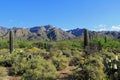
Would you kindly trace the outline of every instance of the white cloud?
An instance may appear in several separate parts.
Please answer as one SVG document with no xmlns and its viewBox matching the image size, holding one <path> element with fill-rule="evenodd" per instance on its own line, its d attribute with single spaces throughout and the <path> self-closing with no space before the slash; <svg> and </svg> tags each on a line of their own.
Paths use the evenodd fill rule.
<svg viewBox="0 0 120 80">
<path fill-rule="evenodd" d="M 66 29 L 62 28 L 62 30 L 67 31 L 70 29 Z"/>
<path fill-rule="evenodd" d="M 102 25 L 97 26 L 99 27 L 99 31 L 105 31 L 106 29 L 106 25 L 100 24 Z"/>
<path fill-rule="evenodd" d="M 107 27 L 106 25 L 102 24 L 99 25 L 94 27 L 93 30 L 98 31 L 106 31 L 107 30 L 106 26 Z"/>
<path fill-rule="evenodd" d="M 99 25 L 94 27 L 92 30 L 99 31 L 120 31 L 120 25 L 114 26 L 114 25 L 110 27 L 107 26 L 103 24 L 101 24 Z"/>
<path fill-rule="evenodd" d="M 112 26 L 110 30 L 111 31 L 120 31 L 120 25 L 116 26 Z"/>
</svg>

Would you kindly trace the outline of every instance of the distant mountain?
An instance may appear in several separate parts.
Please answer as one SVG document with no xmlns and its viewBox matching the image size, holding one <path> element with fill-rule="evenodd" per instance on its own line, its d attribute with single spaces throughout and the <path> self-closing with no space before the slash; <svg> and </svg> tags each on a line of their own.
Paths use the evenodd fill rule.
<svg viewBox="0 0 120 80">
<path fill-rule="evenodd" d="M 41 40 L 48 41 L 52 40 L 56 41 L 61 40 L 71 39 L 73 38 L 82 36 L 84 33 L 84 29 L 82 29 L 78 28 L 66 31 L 63 30 L 59 28 L 57 28 L 51 25 L 46 25 L 44 26 L 37 26 L 30 28 L 17 28 L 15 27 L 11 29 L 15 32 L 14 33 L 15 39 L 24 40 Z M 94 34 L 97 36 L 103 36 L 108 35 L 116 38 L 120 38 L 120 32 L 112 31 L 102 31 L 96 32 L 94 31 Z M 1 36 L 4 37 L 8 37 L 8 33 L 6 33 L 10 30 L 4 27 L 0 26 L 0 38 Z M 89 31 L 89 33 L 90 35 L 93 31 Z"/>
<path fill-rule="evenodd" d="M 57 40 L 55 41 L 60 40 L 70 39 L 76 37 L 74 35 L 62 30 L 62 29 L 57 28 L 52 26 L 53 25 L 48 25 L 44 26 L 39 26 L 31 28 L 30 27 L 30 32 L 35 34 L 36 35 L 36 39 L 37 38 L 44 40 Z M 35 36 L 33 36 L 34 37 L 35 39 Z M 32 38 L 31 36 L 30 38 Z"/>
<path fill-rule="evenodd" d="M 120 38 L 120 30 L 119 32 L 115 31 L 106 31 L 105 34 L 116 38 Z"/>
<path fill-rule="evenodd" d="M 32 33 L 28 30 L 30 29 L 24 28 L 15 28 L 15 27 L 11 29 L 14 31 L 14 35 L 16 39 L 19 39 L 23 40 L 27 39 Z"/>
<path fill-rule="evenodd" d="M 8 35 L 6 34 L 4 33 L 7 33 L 8 29 L 2 26 L 0 26 L 0 36 L 4 35 Z"/>
<path fill-rule="evenodd" d="M 2 26 L 0 26 L 0 32 L 6 32 L 8 29 Z"/>
<path fill-rule="evenodd" d="M 76 37 L 72 34 L 67 32 L 62 30 L 63 29 L 54 28 L 50 28 L 52 29 L 47 30 L 47 35 L 49 39 L 60 40 L 70 39 Z"/>
<path fill-rule="evenodd" d="M 77 37 L 82 36 L 84 33 L 84 29 L 77 28 L 75 29 L 66 31 L 76 36 Z"/>
<path fill-rule="evenodd" d="M 115 38 L 120 38 L 120 30 L 119 32 L 117 31 L 89 31 L 88 30 L 89 34 L 93 34 L 91 33 L 94 32 L 95 35 L 98 36 L 103 36 L 107 35 Z M 76 36 L 77 37 L 79 37 L 83 35 L 84 33 L 84 31 L 85 29 L 76 28 L 76 29 L 66 31 Z"/>
<path fill-rule="evenodd" d="M 5 31 L 8 29 L 2 26 L 0 26 L 0 30 Z"/>
<path fill-rule="evenodd" d="M 48 41 L 53 40 L 57 41 L 60 40 L 71 39 L 75 37 L 74 35 L 63 30 L 52 26 L 53 25 L 47 25 L 43 26 L 37 26 L 30 28 L 17 28 L 15 27 L 11 29 L 14 31 L 14 35 L 16 39 L 25 40 L 43 40 Z M 7 29 L 5 33 L 4 30 L 6 30 L 2 27 L 0 27 L 1 36 L 2 35 L 4 31 L 4 34 L 7 33 L 6 37 L 7 35 L 8 37 Z"/>
</svg>

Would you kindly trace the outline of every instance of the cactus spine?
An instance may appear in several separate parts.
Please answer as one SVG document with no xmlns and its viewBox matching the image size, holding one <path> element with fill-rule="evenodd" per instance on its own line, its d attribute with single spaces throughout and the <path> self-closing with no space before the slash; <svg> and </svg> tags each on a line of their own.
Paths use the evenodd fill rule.
<svg viewBox="0 0 120 80">
<path fill-rule="evenodd" d="M 13 33 L 13 32 L 14 31 L 10 30 L 9 35 L 9 47 L 10 53 L 12 53 L 14 48 L 14 44 L 13 46 L 14 41 L 13 38 L 14 40 L 13 36 L 14 38 Z"/>
<path fill-rule="evenodd" d="M 88 30 L 86 28 L 84 31 L 84 49 L 87 45 L 88 47 Z"/>
</svg>

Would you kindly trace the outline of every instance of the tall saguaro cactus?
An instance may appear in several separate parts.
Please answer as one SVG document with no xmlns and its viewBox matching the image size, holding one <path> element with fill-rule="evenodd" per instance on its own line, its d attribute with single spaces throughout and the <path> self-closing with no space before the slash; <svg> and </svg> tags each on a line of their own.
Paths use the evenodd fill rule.
<svg viewBox="0 0 120 80">
<path fill-rule="evenodd" d="M 84 49 L 87 45 L 88 47 L 88 30 L 86 28 L 84 31 Z"/>
<path fill-rule="evenodd" d="M 14 43 L 13 45 L 14 41 L 14 37 L 13 32 L 14 31 L 10 30 L 9 35 L 9 47 L 10 53 L 12 53 L 14 48 Z"/>
<path fill-rule="evenodd" d="M 107 36 L 104 37 L 104 42 L 107 43 Z"/>
</svg>

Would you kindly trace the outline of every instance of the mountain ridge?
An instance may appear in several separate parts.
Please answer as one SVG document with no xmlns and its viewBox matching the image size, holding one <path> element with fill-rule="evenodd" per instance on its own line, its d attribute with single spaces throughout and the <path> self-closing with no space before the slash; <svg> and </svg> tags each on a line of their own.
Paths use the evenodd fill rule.
<svg viewBox="0 0 120 80">
<path fill-rule="evenodd" d="M 48 41 L 52 40 L 56 41 L 60 40 L 71 39 L 75 37 L 74 35 L 63 30 L 59 28 L 55 27 L 54 27 L 51 25 L 46 25 L 44 26 L 37 26 L 30 28 L 20 28 L 14 27 L 10 30 L 13 30 L 14 34 L 14 37 L 15 35 L 16 39 L 25 40 L 43 40 Z M 6 32 L 3 31 L 3 28 L 5 27 L 0 27 L 0 35 L 2 35 L 6 33 Z M 9 29 L 6 29 L 7 32 Z"/>
<path fill-rule="evenodd" d="M 13 27 L 12 30 L 14 31 L 14 35 L 17 39 L 24 40 L 43 40 L 48 41 L 52 40 L 56 41 L 70 39 L 77 37 L 83 36 L 84 32 L 84 28 L 82 29 L 78 28 L 66 31 L 51 25 L 46 25 L 44 26 L 37 26 L 29 28 L 21 28 Z M 120 38 L 120 30 L 119 32 L 117 31 L 94 31 L 96 35 L 98 36 L 102 36 L 106 35 L 111 36 L 116 38 Z M 7 33 L 7 37 L 8 35 L 7 31 L 11 30 L 2 26 L 0 26 L 0 36 L 6 33 Z M 90 35 L 93 31 L 89 31 L 89 33 Z"/>
</svg>

